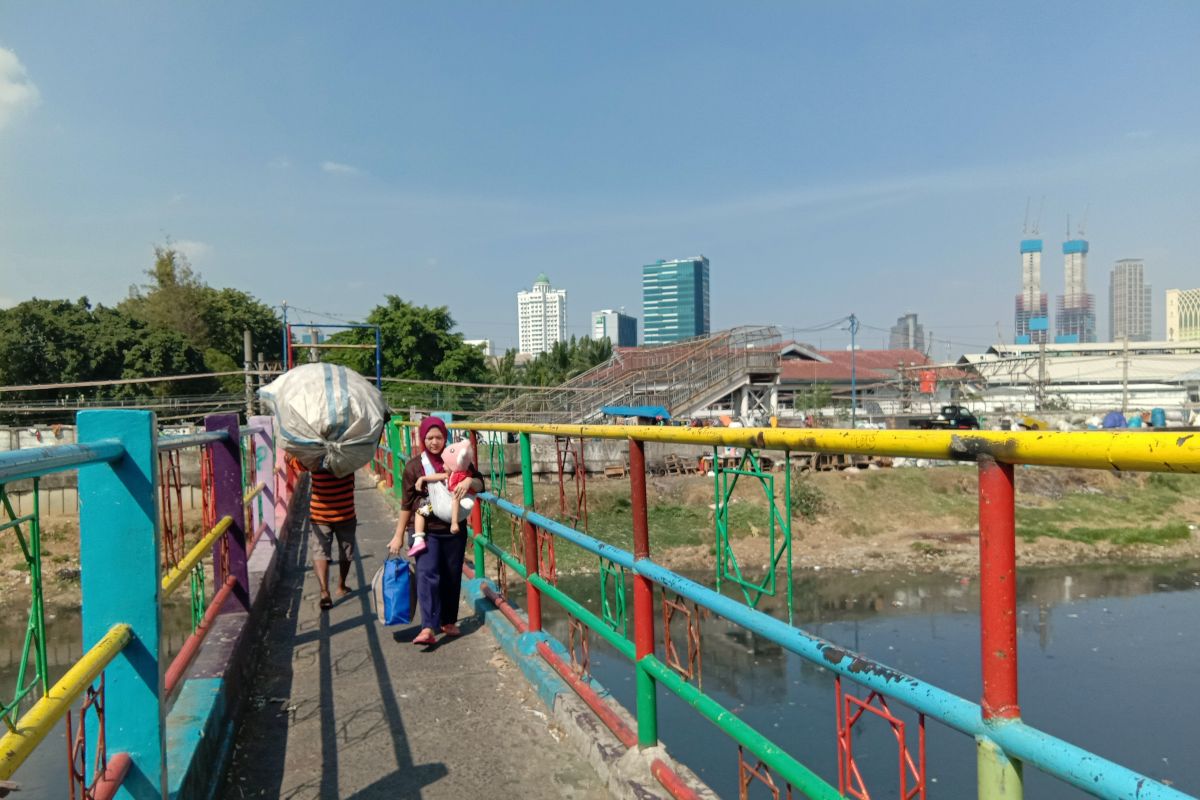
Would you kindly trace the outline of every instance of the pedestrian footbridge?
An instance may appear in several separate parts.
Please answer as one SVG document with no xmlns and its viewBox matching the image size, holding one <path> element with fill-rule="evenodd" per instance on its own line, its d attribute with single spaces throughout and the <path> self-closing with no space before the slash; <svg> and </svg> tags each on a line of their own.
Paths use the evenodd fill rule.
<svg viewBox="0 0 1200 800">
<path fill-rule="evenodd" d="M 926 755 L 926 724 L 932 720 L 971 744 L 979 798 L 1020 798 L 1030 770 L 1100 798 L 1188 798 L 1200 788 L 1169 785 L 1071 743 L 1070 719 L 1048 732 L 1023 721 L 1017 674 L 1014 466 L 1024 464 L 1129 471 L 1200 472 L 1200 440 L 1187 434 L 1129 432 L 1086 433 L 724 429 L 482 422 L 451 427 L 473 438 L 489 483 L 472 518 L 462 611 L 464 636 L 427 648 L 410 644 L 416 629 L 379 627 L 363 590 L 392 536 L 399 469 L 413 454 L 408 420 L 393 418 L 371 467 L 359 474 L 360 546 L 350 581 L 355 591 L 322 613 L 307 562 L 306 486 L 284 467 L 270 417 L 209 416 L 202 434 L 161 435 L 151 411 L 80 412 L 77 444 L 0 453 L 1 536 L 17 542 L 29 575 L 23 663 L 15 685 L 0 688 L 0 796 L 14 789 L 50 797 L 210 798 L 714 797 L 699 775 L 729 777 L 741 797 L 934 797 Z M 777 476 L 760 469 L 764 450 L 789 463 L 793 453 L 841 453 L 959 460 L 977 464 L 980 517 L 980 672 L 976 693 L 966 697 L 791 625 L 791 469 Z M 837 768 L 817 768 L 807 754 L 740 719 L 727 697 L 703 684 L 705 642 L 697 620 L 709 614 L 803 659 L 827 680 L 829 703 L 838 710 L 827 734 Z M 644 449 L 649 441 L 739 449 L 736 465 L 716 458 L 713 579 L 684 578 L 655 563 Z M 20 482 L 78 469 L 84 655 L 60 677 L 49 666 L 39 509 L 17 513 L 6 492 Z M 567 512 L 561 482 L 559 513 L 533 475 L 531 443 L 535 438 L 620 440 L 628 448 L 630 551 L 588 535 L 579 507 Z M 740 480 L 763 486 L 770 501 L 770 569 L 740 564 L 727 527 L 732 487 Z M 556 554 L 569 546 L 595 560 L 599 603 L 572 597 L 556 570 Z M 591 675 L 589 649 L 600 644 L 627 668 L 634 700 L 624 707 Z M 724 756 L 704 764 L 681 764 L 661 742 L 675 735 L 668 725 L 714 738 Z M 204 500 L 199 520 L 189 520 L 179 499 L 181 453 L 197 452 Z M 53 744 L 62 725 L 69 735 L 56 784 L 27 772 L 31 754 Z M 176 652 L 166 645 L 163 619 L 185 614 L 193 631 Z M 489 430 L 519 437 L 520 472 L 503 467 L 503 440 Z M 858 735 L 867 727 L 890 732 L 886 753 Z M 550 637 L 545 623 L 553 611 L 567 617 L 564 636 Z M 669 696 L 684 715 L 660 712 Z M 757 680 L 748 661 L 743 681 Z"/>
</svg>

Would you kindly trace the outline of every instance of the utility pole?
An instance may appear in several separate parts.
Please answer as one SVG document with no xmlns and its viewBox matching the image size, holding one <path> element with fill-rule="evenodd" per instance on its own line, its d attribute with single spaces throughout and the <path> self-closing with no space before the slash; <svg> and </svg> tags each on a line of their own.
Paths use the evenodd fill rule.
<svg viewBox="0 0 1200 800">
<path fill-rule="evenodd" d="M 1035 411 L 1041 411 L 1044 405 L 1046 381 L 1046 345 L 1045 341 L 1040 341 L 1039 346 L 1038 379 L 1035 394 Z"/>
<path fill-rule="evenodd" d="M 1122 415 L 1128 414 L 1128 398 L 1129 400 L 1128 383 L 1129 356 L 1128 339 L 1128 335 L 1123 336 L 1123 363 L 1122 386 Z"/>
<path fill-rule="evenodd" d="M 246 328 L 243 332 L 245 389 L 246 416 L 248 420 L 254 413 L 254 391 L 252 370 L 253 364 L 253 349 L 251 332 Z"/>
<path fill-rule="evenodd" d="M 849 317 L 849 330 L 851 334 L 851 381 L 852 399 L 851 408 L 851 427 L 856 429 L 856 412 L 857 402 L 856 379 L 856 336 L 859 326 L 856 316 L 852 313 Z"/>
</svg>

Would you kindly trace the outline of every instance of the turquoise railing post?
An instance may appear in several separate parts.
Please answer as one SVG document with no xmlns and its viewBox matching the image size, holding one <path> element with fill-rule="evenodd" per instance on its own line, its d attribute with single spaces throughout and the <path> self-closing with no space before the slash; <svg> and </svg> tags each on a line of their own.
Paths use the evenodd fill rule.
<svg viewBox="0 0 1200 800">
<path fill-rule="evenodd" d="M 83 645 L 84 652 L 94 645 L 118 622 L 131 626 L 133 639 L 104 672 L 106 748 L 110 756 L 125 751 L 132 761 L 117 798 L 161 798 L 166 796 L 165 723 L 162 674 L 160 667 L 161 593 L 156 420 L 153 412 L 138 410 L 90 410 L 77 414 L 78 442 L 84 443 L 107 439 L 120 439 L 125 449 L 124 457 L 111 463 L 82 466 L 78 473 Z M 88 726 L 88 754 L 96 753 L 97 726 Z M 87 764 L 90 782 L 93 764 Z"/>
<path fill-rule="evenodd" d="M 403 421 L 403 415 L 393 415 L 389 420 L 386 428 L 388 445 L 392 456 L 391 466 L 393 479 L 392 484 L 392 491 L 395 496 L 400 496 L 402 492 L 402 477 L 407 458 L 401 444 L 402 440 L 399 423 Z"/>
<path fill-rule="evenodd" d="M 274 477 L 275 473 L 276 455 L 273 416 L 251 416 L 247 423 L 256 428 L 254 435 L 254 453 L 257 477 L 265 486 L 260 500 L 253 501 L 260 517 L 257 524 L 265 524 L 264 534 L 274 541 L 277 535 L 277 520 L 282 518 L 276 515 L 276 491 Z"/>
<path fill-rule="evenodd" d="M 216 414 L 205 417 L 205 429 L 210 432 L 223 431 L 227 433 L 227 439 L 210 444 L 213 467 L 215 516 L 218 521 L 227 516 L 233 519 L 224 536 L 228 554 L 228 573 L 224 570 L 220 553 L 214 551 L 214 587 L 220 587 L 225 583 L 227 573 L 236 579 L 236 585 L 221 611 L 249 611 L 249 585 L 240 446 L 240 432 L 237 414 Z"/>
</svg>

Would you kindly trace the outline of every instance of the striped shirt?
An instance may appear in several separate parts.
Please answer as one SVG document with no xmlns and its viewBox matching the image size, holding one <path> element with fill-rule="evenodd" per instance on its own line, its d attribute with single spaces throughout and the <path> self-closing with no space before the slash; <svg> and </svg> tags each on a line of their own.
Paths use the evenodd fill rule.
<svg viewBox="0 0 1200 800">
<path fill-rule="evenodd" d="M 312 471 L 311 476 L 310 518 L 313 522 L 327 524 L 352 520 L 356 517 L 354 497 L 355 478 L 353 473 L 340 478 L 327 471 Z"/>
</svg>

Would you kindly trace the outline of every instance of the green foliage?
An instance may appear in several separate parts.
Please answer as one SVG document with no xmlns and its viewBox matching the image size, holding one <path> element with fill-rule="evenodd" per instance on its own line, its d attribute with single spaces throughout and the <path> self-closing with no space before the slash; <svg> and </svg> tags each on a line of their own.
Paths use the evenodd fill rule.
<svg viewBox="0 0 1200 800">
<path fill-rule="evenodd" d="M 812 522 L 828 509 L 828 501 L 824 493 L 812 480 L 804 476 L 800 476 L 792 481 L 790 495 L 792 516 L 799 516 L 808 521 Z"/>
<path fill-rule="evenodd" d="M 1119 545 L 1145 544 L 1164 545 L 1188 539 L 1191 531 L 1185 523 L 1173 523 L 1158 527 L 1108 527 L 1104 528 L 1078 527 L 1062 529 L 1047 523 L 1042 524 L 1017 527 L 1017 534 L 1027 541 L 1031 541 L 1040 537 L 1048 537 L 1093 544 L 1104 541 Z"/>
<path fill-rule="evenodd" d="M 151 331 L 132 345 L 125 355 L 125 366 L 121 378 L 133 378 L 145 376 L 164 376 L 203 373 L 205 369 L 203 355 L 181 334 L 174 331 L 160 329 Z M 198 392 L 206 389 L 211 391 L 213 387 L 205 382 L 198 385 L 194 382 L 182 383 L 165 382 L 151 384 L 147 387 L 128 385 L 118 387 L 122 395 L 137 396 L 148 392 L 160 397 Z"/>
<path fill-rule="evenodd" d="M 520 371 L 515 365 L 516 351 L 509 350 L 492 371 L 492 383 L 512 383 L 536 386 L 553 386 L 561 384 L 612 358 L 612 347 L 609 339 L 595 340 L 586 337 L 580 338 L 572 336 L 570 340 L 556 342 L 549 351 L 539 354 Z"/>
<path fill-rule="evenodd" d="M 8 385 L 70 383 L 240 370 L 243 362 L 243 329 L 251 329 L 255 349 L 271 359 L 280 357 L 279 324 L 272 310 L 249 295 L 235 289 L 215 289 L 205 285 L 180 253 L 168 245 L 156 247 L 154 268 L 146 272 L 151 282 L 130 289 L 130 296 L 115 308 L 93 307 L 85 297 L 76 301 L 32 299 L 0 312 L 0 383 Z M 123 398 L 153 394 L 159 397 L 216 392 L 221 386 L 212 380 L 187 382 L 31 392 L 22 397 L 33 400 L 67 397 Z M 237 376 L 224 388 L 239 391 L 243 380 Z"/>
<path fill-rule="evenodd" d="M 193 271 L 185 256 L 172 248 L 169 242 L 164 246 L 155 246 L 155 265 L 145 273 L 152 282 L 141 286 L 131 286 L 128 299 L 122 302 L 118 308 L 153 329 L 178 331 L 189 341 L 199 345 L 207 345 L 208 330 L 204 320 L 205 286 Z"/>
<path fill-rule="evenodd" d="M 86 297 L 76 301 L 32 299 L 0 312 L 0 383 L 11 385 L 85 381 L 94 378 L 95 370 L 89 346 L 89 334 L 95 325 L 90 303 Z"/>
<path fill-rule="evenodd" d="M 172 248 L 168 245 L 155 247 L 155 267 L 147 272 L 151 282 L 140 287 L 131 287 L 130 296 L 117 307 L 149 329 L 177 332 L 203 356 L 201 371 L 217 371 L 241 370 L 244 360 L 244 330 L 250 330 L 254 354 L 262 352 L 267 359 L 276 360 L 281 357 L 280 322 L 272 309 L 245 292 L 229 288 L 218 289 L 208 286 L 192 269 L 185 256 Z M 227 388 L 236 388 L 239 378 L 224 382 Z"/>
<path fill-rule="evenodd" d="M 809 389 L 795 394 L 794 406 L 796 410 L 811 411 L 817 411 L 829 407 L 832 403 L 832 386 L 828 384 L 814 384 Z"/>
<path fill-rule="evenodd" d="M 461 334 L 453 332 L 455 324 L 446 306 L 431 308 L 408 303 L 396 295 L 387 295 L 385 305 L 376 306 L 367 317 L 366 323 L 379 325 L 384 374 L 390 377 L 455 382 L 483 382 L 487 376 L 485 356 L 479 348 L 465 343 Z M 373 375 L 375 354 L 372 350 L 326 350 L 322 360 L 345 365 L 365 375 Z M 411 403 L 428 404 L 428 392 L 411 387 L 388 388 L 388 397 L 393 406 L 402 407 Z M 374 329 L 362 328 L 340 331 L 329 338 L 329 343 L 356 344 L 375 344 Z M 441 408 L 456 409 L 462 401 L 457 392 L 449 390 L 439 393 L 436 402 Z"/>
</svg>

